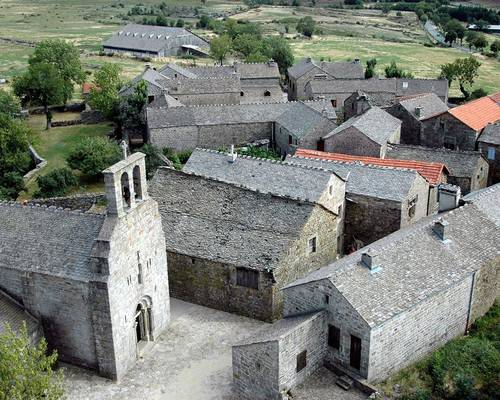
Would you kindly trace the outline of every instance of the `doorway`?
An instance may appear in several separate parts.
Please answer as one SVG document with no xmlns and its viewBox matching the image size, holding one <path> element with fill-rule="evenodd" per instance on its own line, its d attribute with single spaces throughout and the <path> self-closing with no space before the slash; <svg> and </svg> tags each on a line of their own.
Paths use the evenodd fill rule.
<svg viewBox="0 0 500 400">
<path fill-rule="evenodd" d="M 361 339 L 353 335 L 351 335 L 350 357 L 350 366 L 358 370 L 360 369 L 361 353 Z"/>
</svg>

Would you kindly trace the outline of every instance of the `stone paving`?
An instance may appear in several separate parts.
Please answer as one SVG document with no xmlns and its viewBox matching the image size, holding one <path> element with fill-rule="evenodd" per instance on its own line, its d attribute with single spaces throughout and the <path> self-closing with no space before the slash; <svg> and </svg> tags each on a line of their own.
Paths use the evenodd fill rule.
<svg viewBox="0 0 500 400">
<path fill-rule="evenodd" d="M 172 298 L 171 303 L 172 320 L 168 329 L 158 340 L 150 350 L 128 373 L 125 378 L 118 383 L 99 377 L 91 371 L 68 365 L 62 365 L 65 369 L 67 399 L 74 400 L 190 400 L 232 400 L 231 391 L 232 376 L 231 357 L 231 346 L 236 342 L 247 337 L 266 323 L 177 300 Z"/>
</svg>

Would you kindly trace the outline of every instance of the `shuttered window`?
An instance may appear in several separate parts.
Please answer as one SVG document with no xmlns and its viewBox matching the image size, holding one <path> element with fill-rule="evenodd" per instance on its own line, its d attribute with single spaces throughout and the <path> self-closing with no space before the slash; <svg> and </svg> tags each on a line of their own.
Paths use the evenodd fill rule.
<svg viewBox="0 0 500 400">
<path fill-rule="evenodd" d="M 238 268 L 237 271 L 237 277 L 236 281 L 238 286 L 242 286 L 251 288 L 258 289 L 258 285 L 259 275 L 258 271 L 255 271 L 243 268 Z"/>
</svg>

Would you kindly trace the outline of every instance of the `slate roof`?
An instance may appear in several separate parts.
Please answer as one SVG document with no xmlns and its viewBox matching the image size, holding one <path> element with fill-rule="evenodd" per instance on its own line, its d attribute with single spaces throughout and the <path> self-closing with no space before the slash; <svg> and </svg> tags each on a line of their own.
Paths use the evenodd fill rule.
<svg viewBox="0 0 500 400">
<path fill-rule="evenodd" d="M 278 64 L 274 62 L 267 62 L 265 63 L 235 63 L 234 66 L 235 71 L 240 75 L 242 80 L 251 79 L 276 78 L 274 79 L 279 80 L 280 76 Z"/>
<path fill-rule="evenodd" d="M 104 215 L 89 214 L 34 206 L 25 206 L 15 203 L 0 202 L 0 268 L 4 267 L 27 271 L 31 271 L 80 280 L 88 280 L 92 274 L 89 267 L 90 254 L 95 240 L 98 236 L 104 221 Z"/>
<path fill-rule="evenodd" d="M 296 201 L 266 193 L 256 191 L 201 176 L 161 167 L 156 173 L 149 186 L 149 193 L 158 203 L 166 239 L 167 251 L 258 270 L 271 270 L 286 256 L 289 249 L 299 237 L 315 206 L 308 202 Z"/>
<path fill-rule="evenodd" d="M 313 95 L 325 95 L 341 93 L 353 93 L 357 91 L 361 91 L 371 95 L 378 93 L 390 94 L 397 97 L 414 95 L 425 93 L 434 93 L 442 99 L 448 99 L 448 83 L 446 79 L 410 79 L 396 78 L 384 79 L 372 78 L 370 79 L 320 79 L 312 80 L 306 85 L 309 85 Z"/>
<path fill-rule="evenodd" d="M 387 147 L 386 157 L 407 160 L 418 160 L 430 162 L 436 162 L 445 164 L 449 171 L 451 176 L 458 177 L 471 177 L 475 175 L 478 164 L 483 155 L 477 151 L 458 151 L 441 148 L 431 148 L 419 146 L 396 144 L 392 144 Z"/>
<path fill-rule="evenodd" d="M 315 110 L 315 109 L 300 102 L 293 102 L 287 110 L 276 119 L 276 122 L 291 132 L 298 138 L 302 138 L 310 134 L 316 133 L 318 137 L 320 137 L 332 131 L 337 125 L 321 113 Z"/>
<path fill-rule="evenodd" d="M 472 203 L 449 212 L 427 217 L 409 226 L 387 236 L 358 251 L 312 273 L 288 286 L 289 287 L 325 279 L 329 280 L 367 323 L 371 327 L 375 327 L 408 310 L 417 304 L 438 294 L 470 275 L 484 265 L 497 257 L 500 249 L 500 232 L 498 224 L 476 204 Z M 361 256 L 368 248 L 378 254 L 379 269 L 375 272 L 370 270 L 361 263 Z M 495 210 L 490 214 L 498 216 L 500 212 L 500 184 L 491 189 L 481 201 L 496 205 Z M 446 228 L 449 240 L 442 242 L 432 230 L 434 222 L 441 218 L 449 224 Z"/>
<path fill-rule="evenodd" d="M 480 131 L 489 123 L 494 123 L 500 120 L 500 93 L 480 98 L 469 102 L 460 106 L 450 109 L 449 113 L 457 119 L 476 131 Z"/>
<path fill-rule="evenodd" d="M 183 67 L 173 63 L 168 64 L 161 68 L 160 72 L 164 73 L 170 77 L 174 77 L 173 72 L 186 78 L 221 78 L 233 76 L 237 76 L 243 80 L 252 79 L 257 79 L 274 78 L 279 81 L 280 76 L 278 67 L 276 63 L 267 62 L 265 63 L 236 63 L 233 65 L 222 66 L 218 65 L 210 66 L 199 66 Z"/>
<path fill-rule="evenodd" d="M 359 79 L 364 77 L 363 67 L 360 63 L 352 62 L 318 62 L 310 58 L 305 58 L 300 61 L 288 69 L 288 75 L 291 77 L 296 79 L 315 68 L 318 68 L 331 77 L 338 79 Z"/>
<path fill-rule="evenodd" d="M 169 40 L 182 36 L 194 35 L 192 33 L 183 28 L 155 26 L 148 25 L 128 24 L 115 33 L 103 43 L 103 47 L 108 47 L 132 50 L 155 52 L 159 52 L 164 48 L 169 46 Z"/>
<path fill-rule="evenodd" d="M 15 332 L 20 332 L 25 322 L 26 324 L 27 331 L 29 336 L 34 332 L 36 332 L 39 328 L 39 321 L 37 320 L 22 307 L 22 305 L 0 290 L 0 335 L 6 332 L 7 324 Z"/>
<path fill-rule="evenodd" d="M 372 107 L 360 115 L 349 119 L 323 138 L 326 139 L 342 132 L 351 127 L 355 128 L 376 143 L 383 145 L 387 143 L 391 136 L 393 136 L 396 130 L 401 126 L 402 122 L 385 111 L 377 107 Z"/>
<path fill-rule="evenodd" d="M 172 108 L 185 106 L 179 101 L 177 100 L 176 99 L 165 92 L 164 92 L 160 95 L 156 96 L 156 98 L 149 105 L 148 103 L 148 107 L 153 108 Z"/>
<path fill-rule="evenodd" d="M 447 175 L 449 172 L 444 164 L 438 163 L 419 161 L 391 159 L 389 158 L 381 159 L 381 158 L 333 153 L 298 148 L 295 153 L 296 156 L 315 158 L 334 161 L 349 162 L 355 162 L 367 165 L 371 165 L 410 169 L 417 171 L 431 184 L 440 184 L 443 180 L 443 176 Z"/>
<path fill-rule="evenodd" d="M 320 168 L 312 168 L 278 161 L 238 155 L 235 162 L 229 162 L 230 158 L 228 154 L 212 150 L 196 149 L 192 154 L 184 167 L 183 171 L 216 179 L 225 182 L 244 186 L 259 191 L 295 199 L 300 198 L 314 203 L 323 204 L 322 197 L 326 193 L 334 175 L 339 179 L 343 179 L 331 172 Z"/>
<path fill-rule="evenodd" d="M 126 85 L 120 90 L 119 95 L 128 95 L 133 93 L 135 89 L 136 84 L 143 80 L 147 82 L 148 90 L 148 95 L 158 95 L 162 93 L 163 89 L 163 84 L 162 82 L 168 78 L 161 74 L 161 73 L 150 67 L 146 67 L 144 71 L 133 79 Z"/>
<path fill-rule="evenodd" d="M 286 161 L 295 164 L 306 166 L 322 168 L 333 172 L 347 180 L 346 193 L 400 202 L 406 200 L 409 194 L 410 190 L 416 179 L 423 179 L 416 171 L 405 169 L 389 167 L 382 167 L 357 163 L 352 163 L 333 161 L 307 157 L 295 156 L 287 156 Z"/>
<path fill-rule="evenodd" d="M 492 220 L 500 228 L 500 204 L 498 192 L 500 192 L 500 184 L 496 184 L 470 193 L 460 199 L 466 203 L 473 204 Z"/>
<path fill-rule="evenodd" d="M 488 124 L 484 129 L 478 140 L 479 141 L 490 144 L 499 145 L 500 145 L 500 122 L 499 122 L 492 124 Z"/>
<path fill-rule="evenodd" d="M 159 83 L 162 88 L 167 90 L 172 96 L 179 95 L 191 95 L 227 93 L 233 93 L 237 92 L 239 94 L 241 90 L 240 79 L 236 76 L 227 76 L 229 77 L 217 78 L 205 78 L 183 79 L 165 79 L 160 81 Z"/>
<path fill-rule="evenodd" d="M 419 120 L 425 120 L 448 111 L 449 107 L 434 93 L 426 93 L 426 94 L 404 97 L 399 99 L 399 104 L 404 108 L 414 117 Z M 419 116 L 417 118 L 416 111 L 417 106 L 421 109 Z"/>
<path fill-rule="evenodd" d="M 327 100 L 305 100 L 300 102 L 303 102 L 301 103 L 321 113 L 331 120 L 335 122 L 337 119 L 337 117 L 335 109 L 332 105 L 331 101 Z"/>
<path fill-rule="evenodd" d="M 278 341 L 293 333 L 303 325 L 306 323 L 310 322 L 323 315 L 324 311 L 310 313 L 296 316 L 284 318 L 277 321 L 272 324 L 268 324 L 255 332 L 250 336 L 234 344 L 233 346 L 244 346 L 259 343 Z"/>
<path fill-rule="evenodd" d="M 159 69 L 159 72 L 166 76 L 170 78 L 174 78 L 175 74 L 180 75 L 186 78 L 195 78 L 198 76 L 197 75 L 188 69 L 174 63 L 169 63 Z"/>
</svg>

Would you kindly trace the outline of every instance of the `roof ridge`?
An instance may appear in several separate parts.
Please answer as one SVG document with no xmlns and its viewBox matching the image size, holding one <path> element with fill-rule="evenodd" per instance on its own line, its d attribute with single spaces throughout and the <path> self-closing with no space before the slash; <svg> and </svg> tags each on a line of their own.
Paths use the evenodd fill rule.
<svg viewBox="0 0 500 400">
<path fill-rule="evenodd" d="M 32 203 L 26 202 L 28 203 L 23 203 L 11 200 L 0 200 L 0 206 L 8 206 L 20 208 L 41 209 L 45 211 L 57 212 L 61 212 L 73 214 L 78 215 L 86 215 L 95 217 L 99 219 L 104 219 L 106 216 L 106 214 L 92 213 L 80 210 L 76 210 L 68 208 L 59 207 L 52 205 L 51 206 L 44 204 Z"/>
<path fill-rule="evenodd" d="M 389 146 L 396 148 L 400 147 L 401 148 L 409 148 L 420 149 L 428 151 L 436 151 L 450 153 L 456 153 L 469 154 L 478 155 L 483 154 L 479 151 L 473 150 L 455 150 L 444 148 L 432 147 L 428 147 L 416 145 L 410 145 L 402 144 L 398 143 L 400 144 L 389 144 Z"/>
</svg>

